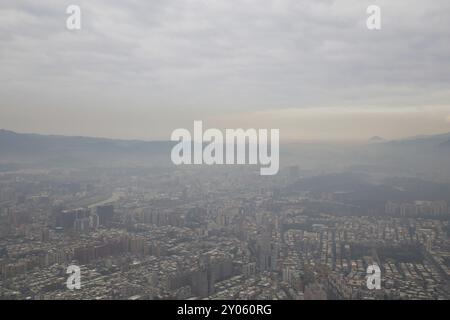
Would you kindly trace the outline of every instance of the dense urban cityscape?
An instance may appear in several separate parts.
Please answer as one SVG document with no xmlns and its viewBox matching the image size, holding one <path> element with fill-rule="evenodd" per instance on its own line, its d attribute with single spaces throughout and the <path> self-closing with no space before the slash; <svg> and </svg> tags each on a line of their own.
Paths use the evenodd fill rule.
<svg viewBox="0 0 450 320">
<path fill-rule="evenodd" d="M 386 202 L 381 209 L 364 210 L 347 203 L 352 193 L 339 191 L 328 193 L 305 192 L 294 196 L 287 192 L 301 176 L 298 166 L 286 167 L 276 178 L 259 176 L 255 167 L 243 166 L 234 169 L 186 168 L 56 170 L 47 172 L 4 173 L 0 175 L 0 237 L 0 299 L 276 299 L 449 299 L 450 293 L 449 209 L 445 201 Z M 381 267 L 381 290 L 368 290 L 366 283 L 366 267 L 375 263 Z M 69 265 L 78 265 L 81 271 L 81 289 L 70 290 L 66 285 L 69 275 L 66 271 Z"/>
</svg>

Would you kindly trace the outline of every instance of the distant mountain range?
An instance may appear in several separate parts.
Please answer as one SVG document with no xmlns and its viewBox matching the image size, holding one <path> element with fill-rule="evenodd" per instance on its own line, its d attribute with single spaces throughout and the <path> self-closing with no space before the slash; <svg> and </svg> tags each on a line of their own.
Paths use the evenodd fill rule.
<svg viewBox="0 0 450 320">
<path fill-rule="evenodd" d="M 170 153 L 173 143 L 169 141 L 150 141 L 128 140 L 119 140 L 103 138 L 51 135 L 30 134 L 18 133 L 11 131 L 0 129 L 0 162 L 38 163 L 56 165 L 71 165 L 94 166 L 98 165 L 105 166 L 119 162 L 122 164 L 135 164 L 143 162 L 147 163 L 161 157 L 167 158 Z"/>
<path fill-rule="evenodd" d="M 114 139 L 72 136 L 48 135 L 18 133 L 0 129 L 0 171 L 10 170 L 17 167 L 100 167 L 171 165 L 170 153 L 175 142 L 165 141 L 118 140 Z M 388 141 L 378 136 L 371 138 L 366 145 L 348 145 L 328 143 L 292 143 L 280 146 L 280 165 L 300 164 L 306 170 L 322 170 L 329 171 L 346 169 L 369 171 L 387 174 L 404 172 L 411 175 L 432 170 L 434 175 L 443 175 L 445 171 L 450 178 L 450 167 L 448 159 L 450 155 L 450 133 L 436 135 L 418 136 L 400 140 Z"/>
<path fill-rule="evenodd" d="M 11 131 L 0 129 L 0 150 L 7 151 L 7 150 L 16 152 L 21 151 L 56 151 L 65 150 L 78 151 L 88 149 L 94 151 L 120 151 L 157 152 L 166 151 L 171 144 L 169 141 L 152 141 L 130 140 L 120 140 L 104 138 L 100 138 L 76 136 L 46 135 L 23 133 L 18 133 Z"/>
<path fill-rule="evenodd" d="M 434 148 L 432 147 L 443 148 L 450 148 L 450 133 L 444 133 L 446 134 L 430 135 L 422 135 L 399 140 L 390 141 L 389 143 L 394 145 L 401 146 L 424 147 L 429 147 Z"/>
</svg>

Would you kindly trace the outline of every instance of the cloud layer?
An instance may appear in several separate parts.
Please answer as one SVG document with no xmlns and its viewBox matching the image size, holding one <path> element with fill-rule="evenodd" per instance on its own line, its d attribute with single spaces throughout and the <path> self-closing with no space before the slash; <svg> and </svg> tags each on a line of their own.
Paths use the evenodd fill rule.
<svg viewBox="0 0 450 320">
<path fill-rule="evenodd" d="M 334 0 L 164 0 L 138 1 L 100 0 L 60 1 L 52 0 L 30 1 L 6 1 L 0 3 L 0 126 L 23 131 L 28 131 L 151 139 L 168 137 L 174 128 L 191 125 L 193 119 L 230 119 L 237 115 L 285 114 L 291 110 L 313 109 L 326 118 L 325 110 L 347 108 L 365 111 L 384 109 L 388 118 L 391 111 L 410 108 L 441 115 L 438 122 L 448 123 L 450 94 L 450 18 L 450 2 L 443 0 L 426 1 L 420 0 Z M 74 32 L 66 30 L 66 6 L 77 3 L 82 9 L 82 30 Z M 380 5 L 382 12 L 382 31 L 368 31 L 366 27 L 366 7 L 371 4 Z M 359 125 L 354 128 L 346 126 L 339 133 L 349 138 L 358 134 L 358 127 L 364 126 L 364 117 L 358 117 Z M 255 116 L 248 124 L 257 127 L 266 122 Z M 399 123 L 399 130 L 388 135 L 400 136 L 406 133 Z M 304 131 L 298 130 L 298 138 L 302 137 Z M 232 120 L 226 126 L 235 126 Z"/>
</svg>

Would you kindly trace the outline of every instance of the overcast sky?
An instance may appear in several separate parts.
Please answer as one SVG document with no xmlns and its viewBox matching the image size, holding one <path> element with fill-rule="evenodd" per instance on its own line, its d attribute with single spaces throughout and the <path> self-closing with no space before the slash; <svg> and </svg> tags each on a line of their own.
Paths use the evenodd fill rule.
<svg viewBox="0 0 450 320">
<path fill-rule="evenodd" d="M 366 139 L 374 135 L 393 138 L 450 131 L 450 0 L 440 0 L 139 0 L 124 1 L 116 0 L 45 0 L 33 1 L 1 0 L 0 8 L 0 127 L 22 132 L 146 139 L 168 139 L 174 129 L 182 127 L 192 129 L 193 120 L 204 120 L 204 127 L 235 128 L 279 128 L 282 140 L 339 139 Z M 380 5 L 382 12 L 382 30 L 369 32 L 366 27 L 366 7 L 371 4 Z M 69 4 L 78 4 L 82 11 L 82 29 L 77 31 L 66 30 L 66 9 Z"/>
</svg>

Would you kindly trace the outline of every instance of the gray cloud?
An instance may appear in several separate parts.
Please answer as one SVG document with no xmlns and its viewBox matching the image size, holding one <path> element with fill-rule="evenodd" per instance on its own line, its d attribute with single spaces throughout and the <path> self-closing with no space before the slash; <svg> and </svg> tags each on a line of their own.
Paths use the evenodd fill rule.
<svg viewBox="0 0 450 320">
<path fill-rule="evenodd" d="M 450 22 L 448 18 L 450 3 L 445 0 L 424 1 L 420 0 L 335 0 L 308 1 L 298 0 L 183 0 L 120 1 L 116 0 L 72 1 L 7 1 L 0 3 L 0 96 L 0 126 L 25 131 L 149 138 L 163 138 L 174 128 L 188 125 L 193 119 L 201 117 L 218 117 L 232 113 L 272 112 L 302 108 L 348 107 L 365 109 L 372 108 L 437 107 L 441 110 L 449 105 L 450 65 L 448 61 L 450 54 Z M 73 33 L 65 29 L 66 6 L 73 3 L 81 5 L 83 29 Z M 382 8 L 382 31 L 369 32 L 365 26 L 367 5 L 375 3 Z M 76 125 L 72 120 L 86 118 L 90 120 Z"/>
</svg>

